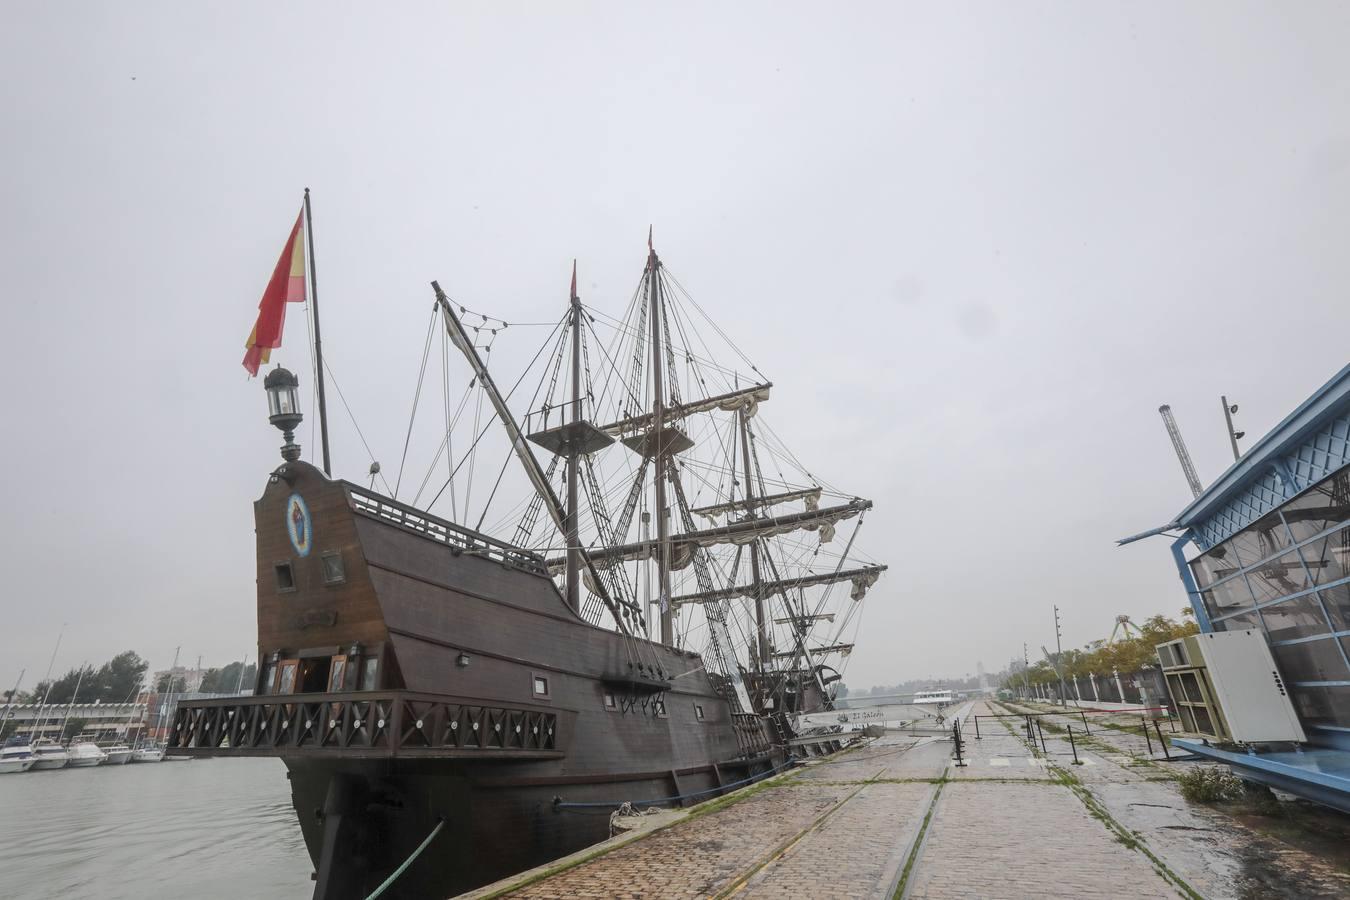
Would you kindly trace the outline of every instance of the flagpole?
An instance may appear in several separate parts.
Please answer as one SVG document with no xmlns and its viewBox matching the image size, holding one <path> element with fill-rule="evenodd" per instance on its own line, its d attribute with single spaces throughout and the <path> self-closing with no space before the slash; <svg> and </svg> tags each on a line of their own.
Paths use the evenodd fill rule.
<svg viewBox="0 0 1350 900">
<path fill-rule="evenodd" d="M 330 455 L 326 411 L 324 371 L 321 346 L 321 339 L 312 225 L 312 218 L 309 187 L 305 187 L 304 195 L 305 230 L 307 243 L 307 254 L 309 273 L 311 312 L 313 323 L 317 394 L 322 451 L 323 472 L 331 477 Z"/>
</svg>

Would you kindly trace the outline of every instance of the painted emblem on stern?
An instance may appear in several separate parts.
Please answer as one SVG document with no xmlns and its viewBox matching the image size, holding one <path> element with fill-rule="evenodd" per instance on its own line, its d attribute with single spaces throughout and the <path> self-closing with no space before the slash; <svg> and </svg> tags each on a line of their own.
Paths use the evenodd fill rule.
<svg viewBox="0 0 1350 900">
<path fill-rule="evenodd" d="M 291 542 L 298 556 L 303 558 L 307 556 L 311 549 L 313 541 L 311 515 L 305 502 L 299 494 L 293 494 L 288 498 L 286 513 L 286 524 Z"/>
</svg>

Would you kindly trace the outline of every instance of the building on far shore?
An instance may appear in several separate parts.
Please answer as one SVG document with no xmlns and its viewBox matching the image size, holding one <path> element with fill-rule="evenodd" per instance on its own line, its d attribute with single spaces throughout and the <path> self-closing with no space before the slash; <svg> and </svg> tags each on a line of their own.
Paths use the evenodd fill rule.
<svg viewBox="0 0 1350 900">
<path fill-rule="evenodd" d="M 1264 634 L 1308 740 L 1297 752 L 1232 753 L 1195 742 L 1197 752 L 1229 764 L 1242 775 L 1350 812 L 1350 369 L 1348 365 L 1277 425 L 1167 524 L 1119 543 L 1165 534 L 1175 537 L 1171 552 L 1202 633 L 1254 629 Z"/>
<path fill-rule="evenodd" d="M 151 690 L 157 690 L 162 681 L 171 674 L 174 678 L 181 678 L 184 683 L 183 692 L 194 692 L 199 689 L 208 670 L 204 668 L 191 668 L 183 666 L 177 666 L 171 669 L 159 670 L 154 673 L 148 685 Z"/>
</svg>

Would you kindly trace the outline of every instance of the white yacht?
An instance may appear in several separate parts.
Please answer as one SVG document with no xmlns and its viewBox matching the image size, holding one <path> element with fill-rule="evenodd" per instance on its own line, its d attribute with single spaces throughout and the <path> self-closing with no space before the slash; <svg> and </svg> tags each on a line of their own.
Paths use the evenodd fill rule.
<svg viewBox="0 0 1350 900">
<path fill-rule="evenodd" d="M 163 747 L 154 745 L 147 745 L 135 749 L 130 760 L 135 763 L 156 762 L 163 762 L 165 755 L 165 751 Z"/>
<path fill-rule="evenodd" d="M 124 744 L 115 744 L 104 749 L 107 755 L 106 764 L 111 765 L 120 765 L 128 763 L 131 759 L 133 754 L 133 750 Z"/>
<path fill-rule="evenodd" d="M 31 746 L 35 760 L 32 770 L 44 770 L 65 768 L 69 759 L 66 749 L 60 745 L 46 739 L 42 739 Z"/>
<path fill-rule="evenodd" d="M 937 690 L 922 691 L 915 693 L 911 704 L 918 705 L 947 705 L 953 702 L 953 695 L 951 689 L 940 689 Z"/>
<path fill-rule="evenodd" d="M 0 774 L 28 771 L 37 761 L 32 748 L 25 740 L 23 743 L 8 744 L 0 750 Z"/>
<path fill-rule="evenodd" d="M 107 760 L 108 754 L 91 741 L 79 741 L 71 744 L 68 750 L 68 766 L 73 767 L 86 767 L 97 766 Z"/>
</svg>

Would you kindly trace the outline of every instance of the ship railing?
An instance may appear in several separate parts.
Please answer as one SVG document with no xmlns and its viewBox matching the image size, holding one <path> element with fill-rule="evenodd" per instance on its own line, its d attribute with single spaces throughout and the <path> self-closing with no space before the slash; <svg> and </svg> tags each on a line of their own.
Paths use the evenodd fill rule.
<svg viewBox="0 0 1350 900">
<path fill-rule="evenodd" d="M 178 706 L 170 733 L 169 748 L 195 755 L 255 755 L 330 754 L 366 757 L 429 756 L 552 758 L 564 756 L 559 749 L 559 718 L 563 711 L 533 707 L 512 707 L 477 704 L 454 698 L 401 690 L 384 691 L 248 696 L 192 701 Z"/>
<path fill-rule="evenodd" d="M 743 756 L 757 756 L 768 752 L 773 747 L 767 718 L 751 713 L 732 713 L 732 721 L 736 738 Z"/>
<path fill-rule="evenodd" d="M 542 557 L 475 531 L 462 527 L 413 507 L 369 491 L 351 483 L 345 483 L 353 512 L 397 526 L 448 545 L 455 551 L 482 556 L 548 577 L 548 569 Z"/>
</svg>

